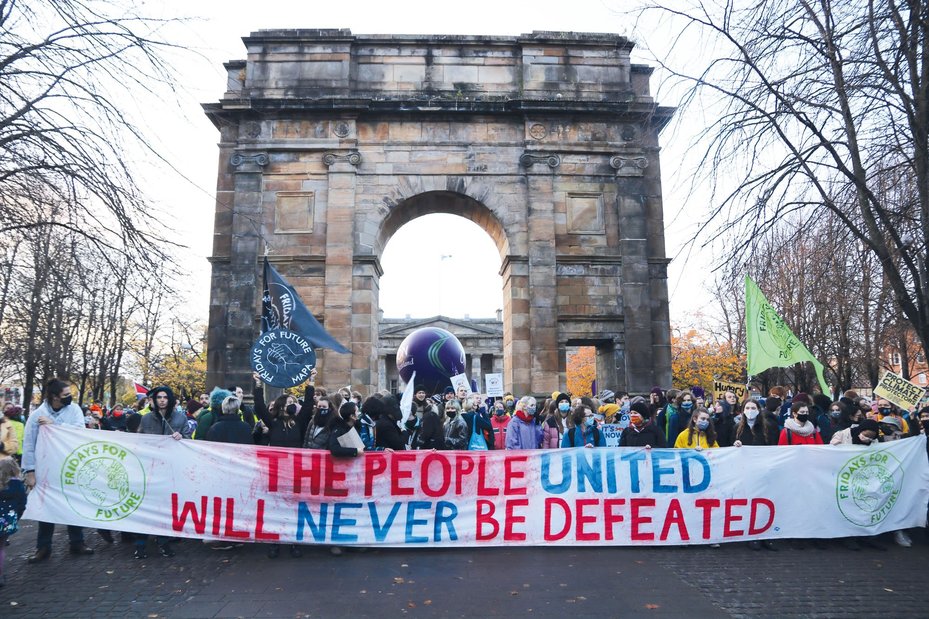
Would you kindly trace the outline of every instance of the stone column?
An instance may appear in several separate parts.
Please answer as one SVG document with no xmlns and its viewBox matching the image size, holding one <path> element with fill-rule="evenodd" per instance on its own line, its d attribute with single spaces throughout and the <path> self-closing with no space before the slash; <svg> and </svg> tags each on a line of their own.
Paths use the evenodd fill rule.
<svg viewBox="0 0 929 619">
<path fill-rule="evenodd" d="M 531 369 L 530 392 L 534 394 L 550 393 L 558 388 L 559 374 L 559 348 L 557 338 L 557 307 L 554 289 L 556 278 L 556 265 L 554 195 L 554 174 L 561 161 L 557 154 L 527 152 L 521 156 L 520 162 L 526 171 L 527 181 L 527 209 L 529 256 L 529 318 Z"/>
<path fill-rule="evenodd" d="M 344 385 L 352 383 L 352 367 L 355 358 L 364 359 L 364 365 L 359 367 L 371 367 L 367 360 L 371 352 L 372 343 L 359 344 L 357 350 L 353 338 L 352 304 L 354 253 L 353 245 L 356 168 L 361 159 L 357 151 L 345 154 L 328 153 L 323 156 L 323 161 L 328 167 L 328 199 L 326 207 L 326 235 L 324 327 L 337 341 L 350 350 L 352 354 L 340 354 L 330 350 L 323 351 L 321 357 L 319 383 L 325 385 Z"/>
<path fill-rule="evenodd" d="M 369 393 L 378 388 L 379 383 L 378 356 L 378 327 L 377 312 L 379 293 L 379 278 L 384 274 L 377 257 L 369 255 L 354 256 L 352 287 L 352 308 L 351 312 L 352 330 L 352 358 L 351 385 L 355 388 L 360 388 Z"/>
<path fill-rule="evenodd" d="M 531 372 L 530 365 L 529 295 L 528 281 L 529 267 L 528 258 L 523 256 L 505 256 L 500 272 L 503 282 L 503 301 L 505 306 L 503 332 L 503 358 L 510 360 L 509 364 L 503 363 L 504 388 L 520 395 L 529 393 Z"/>
<path fill-rule="evenodd" d="M 646 157 L 617 156 L 611 158 L 610 164 L 616 171 L 620 249 L 622 257 L 622 280 L 623 318 L 625 341 L 625 363 L 626 387 L 630 392 L 637 393 L 647 392 L 654 384 L 653 361 L 652 314 L 647 243 L 645 190 L 642 176 L 649 162 Z"/>
<path fill-rule="evenodd" d="M 663 204 L 660 171 L 659 148 L 648 149 L 648 160 L 654 163 L 646 168 L 644 179 L 647 244 L 649 260 L 649 288 L 651 300 L 652 359 L 654 378 L 654 385 L 667 389 L 671 387 L 672 375 L 672 356 L 670 334 L 669 298 L 667 279 L 667 266 L 670 261 L 666 256 L 664 233 Z"/>
<path fill-rule="evenodd" d="M 254 338 L 258 331 L 259 299 L 258 259 L 260 247 L 257 222 L 261 220 L 261 193 L 262 171 L 269 161 L 267 153 L 233 152 L 229 149 L 221 149 L 221 164 L 227 162 L 231 174 L 220 173 L 217 199 L 232 205 L 230 214 L 221 215 L 222 208 L 217 208 L 217 239 L 224 232 L 228 232 L 228 245 L 215 244 L 211 288 L 210 322 L 208 332 L 209 371 L 207 378 L 208 388 L 236 384 L 246 388 L 251 384 L 251 369 L 249 357 Z"/>
</svg>

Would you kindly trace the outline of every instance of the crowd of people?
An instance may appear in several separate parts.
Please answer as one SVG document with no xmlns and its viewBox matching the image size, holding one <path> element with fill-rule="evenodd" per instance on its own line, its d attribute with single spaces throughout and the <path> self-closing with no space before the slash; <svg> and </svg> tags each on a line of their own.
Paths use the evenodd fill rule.
<svg viewBox="0 0 929 619">
<path fill-rule="evenodd" d="M 0 426 L 0 567 L 2 571 L 4 542 L 18 527 L 28 492 L 35 484 L 37 426 L 49 424 L 168 436 L 172 438 L 295 448 L 328 450 L 334 457 L 357 457 L 366 451 L 600 448 L 607 446 L 604 424 L 614 424 L 620 431 L 619 447 L 710 449 L 721 447 L 850 444 L 866 446 L 929 432 L 929 406 L 904 411 L 882 397 L 872 401 L 850 390 L 834 401 L 824 394 L 789 393 L 785 387 L 771 387 L 766 397 L 751 397 L 742 401 L 729 391 L 716 401 L 700 387 L 683 390 L 654 388 L 649 394 L 637 395 L 605 390 L 590 398 L 557 391 L 545 399 L 509 394 L 494 398 L 447 386 L 441 393 L 430 394 L 424 385 L 415 385 L 409 411 L 401 411 L 401 397 L 383 391 L 366 396 L 348 387 L 330 390 L 315 386 L 315 369 L 300 397 L 284 394 L 269 403 L 257 373 L 251 386 L 253 405 L 246 404 L 244 387 L 217 388 L 181 403 L 167 385 L 153 389 L 134 406 L 105 408 L 98 402 L 83 408 L 73 402 L 70 383 L 54 379 L 45 386 L 45 401 L 24 419 L 22 407 L 6 404 Z M 37 563 L 50 558 L 54 523 L 39 523 L 36 551 L 28 562 Z M 69 550 L 73 555 L 93 554 L 80 527 L 68 526 Z M 122 542 L 131 543 L 137 559 L 147 558 L 148 536 L 122 533 Z M 884 548 L 872 537 L 842 540 L 849 549 Z M 162 556 L 175 556 L 169 538 L 156 537 L 153 541 Z M 347 447 L 338 439 L 355 429 L 364 447 Z M 908 547 L 912 543 L 907 531 L 894 532 L 895 543 Z M 773 541 L 751 542 L 752 548 L 778 550 Z M 112 532 L 101 530 L 99 534 L 107 543 L 114 543 Z M 270 545 L 268 556 L 277 558 L 282 546 Z M 235 545 L 213 542 L 215 549 L 228 549 Z M 301 556 L 299 546 L 289 547 L 291 556 Z"/>
</svg>

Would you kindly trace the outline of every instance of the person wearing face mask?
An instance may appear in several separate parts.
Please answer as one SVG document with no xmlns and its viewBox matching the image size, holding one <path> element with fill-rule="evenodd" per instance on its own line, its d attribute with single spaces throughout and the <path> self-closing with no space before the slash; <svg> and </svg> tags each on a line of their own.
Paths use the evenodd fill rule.
<svg viewBox="0 0 929 619">
<path fill-rule="evenodd" d="M 828 444 L 835 430 L 835 427 L 829 414 L 829 410 L 833 404 L 830 397 L 821 393 L 817 393 L 812 396 L 813 407 L 811 413 L 811 420 L 817 428 L 824 443 Z"/>
<path fill-rule="evenodd" d="M 278 447 L 298 448 L 302 446 L 303 437 L 312 417 L 315 388 L 312 383 L 317 371 L 313 368 L 310 381 L 305 388 L 305 393 L 302 406 L 298 406 L 296 399 L 292 396 L 284 394 L 276 398 L 269 409 L 264 398 L 263 383 L 257 373 L 253 373 L 254 383 L 254 388 L 253 392 L 255 412 L 268 431 L 265 436 L 269 446 Z"/>
<path fill-rule="evenodd" d="M 508 426 L 505 446 L 506 450 L 523 449 L 538 449 L 542 440 L 542 429 L 535 419 L 537 402 L 533 396 L 524 396 L 516 403 L 515 413 Z"/>
<path fill-rule="evenodd" d="M 566 431 L 561 444 L 561 448 L 580 447 L 590 448 L 597 447 L 606 447 L 605 438 L 597 426 L 593 410 L 589 407 L 582 404 L 574 409 L 572 415 L 574 422 L 574 427 Z"/>
<path fill-rule="evenodd" d="M 877 402 L 877 411 L 878 415 L 877 419 L 880 424 L 886 417 L 893 417 L 899 421 L 904 434 L 909 434 L 909 427 L 906 420 L 902 417 L 900 409 L 884 398 L 880 398 Z"/>
<path fill-rule="evenodd" d="M 666 416 L 664 429 L 666 444 L 670 445 L 675 443 L 680 434 L 688 428 L 694 411 L 695 401 L 693 394 L 689 391 L 682 391 L 678 393 L 673 406 L 669 404 Z"/>
<path fill-rule="evenodd" d="M 27 489 L 32 489 L 36 485 L 35 472 L 37 460 L 42 458 L 42 454 L 36 450 L 39 427 L 43 425 L 57 425 L 85 429 L 83 414 L 80 407 L 73 403 L 70 384 L 57 379 L 52 379 L 45 386 L 45 401 L 29 415 L 25 424 L 22 468 L 24 475 L 24 484 Z M 47 560 L 51 555 L 51 546 L 54 530 L 54 523 L 39 522 L 36 552 L 27 562 L 36 563 Z M 95 551 L 85 545 L 82 527 L 67 526 L 71 555 L 91 555 Z"/>
<path fill-rule="evenodd" d="M 561 445 L 566 428 L 564 421 L 567 417 L 571 416 L 571 405 L 570 396 L 565 393 L 557 393 L 555 399 L 551 401 L 546 415 L 542 423 L 543 434 L 542 449 L 553 449 L 557 448 Z"/>
<path fill-rule="evenodd" d="M 495 401 L 493 412 L 490 422 L 494 431 L 494 449 L 505 449 L 506 432 L 511 419 L 507 412 L 505 405 L 503 401 Z"/>
<path fill-rule="evenodd" d="M 619 447 L 628 447 L 665 448 L 667 444 L 662 432 L 652 421 L 652 411 L 649 405 L 644 402 L 635 402 L 631 405 L 629 414 L 630 424 L 621 434 L 619 442 Z"/>
<path fill-rule="evenodd" d="M 704 408 L 700 407 L 695 409 L 691 417 L 687 429 L 683 430 L 677 437 L 674 444 L 674 448 L 690 448 L 699 450 L 706 448 L 718 448 L 719 446 L 716 440 L 716 433 L 709 412 Z"/>
<path fill-rule="evenodd" d="M 426 450 L 431 449 L 444 449 L 445 443 L 444 423 L 446 406 L 454 400 L 446 399 L 438 406 L 441 408 L 430 407 L 424 412 L 422 420 L 416 440 L 416 449 Z"/>
<path fill-rule="evenodd" d="M 392 395 L 379 398 L 373 396 L 366 399 L 362 406 L 362 413 L 367 416 L 376 420 L 374 428 L 375 449 L 401 451 L 407 448 L 398 424 L 402 418 L 402 414 L 399 403 Z M 414 420 L 414 427 L 417 418 L 411 414 L 409 419 Z"/>
<path fill-rule="evenodd" d="M 450 450 L 467 450 L 469 437 L 469 429 L 467 424 L 461 416 L 461 408 L 457 400 L 453 400 L 445 403 L 445 414 L 446 418 L 444 430 L 444 448 Z M 470 407 L 470 401 L 466 400 L 466 405 Z"/>
<path fill-rule="evenodd" d="M 328 396 L 319 396 L 316 400 L 316 409 L 311 421 L 308 426 L 304 436 L 303 448 L 312 449 L 328 449 L 332 416 L 332 409 Z"/>
<path fill-rule="evenodd" d="M 711 414 L 712 421 L 717 434 L 717 442 L 720 447 L 729 447 L 733 445 L 734 440 L 733 436 L 735 428 L 734 418 L 741 414 L 741 407 L 737 401 L 735 396 L 732 392 L 727 392 L 722 399 L 712 405 Z M 731 395 L 731 401 L 726 397 Z"/>
<path fill-rule="evenodd" d="M 780 434 L 778 445 L 822 445 L 823 441 L 815 426 L 810 419 L 811 415 L 811 406 L 804 400 L 799 401 L 796 396 L 791 405 L 791 417 L 785 421 L 784 428 Z"/>
<path fill-rule="evenodd" d="M 489 450 L 495 449 L 494 428 L 490 420 L 487 415 L 487 408 L 485 403 L 480 394 L 473 393 L 467 406 L 464 406 L 461 416 L 468 428 L 470 443 L 470 434 L 476 428 L 483 436 L 488 449 Z"/>
<path fill-rule="evenodd" d="M 756 400 L 749 400 L 744 403 L 740 423 L 735 427 L 733 435 L 735 447 L 740 447 L 744 445 L 755 446 L 777 445 L 779 434 L 776 419 L 772 416 L 762 412 Z"/>
</svg>

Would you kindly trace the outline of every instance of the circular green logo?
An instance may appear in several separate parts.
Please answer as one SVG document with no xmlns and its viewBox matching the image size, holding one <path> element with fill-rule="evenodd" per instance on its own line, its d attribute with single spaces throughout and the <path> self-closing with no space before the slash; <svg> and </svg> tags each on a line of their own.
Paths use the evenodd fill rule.
<svg viewBox="0 0 929 619">
<path fill-rule="evenodd" d="M 896 503 L 902 486 L 904 473 L 900 461 L 887 451 L 877 451 L 872 453 L 867 452 L 850 459 L 840 470 L 837 477 L 836 497 L 839 508 L 844 517 L 852 523 L 863 526 L 876 525 L 886 518 Z"/>
<path fill-rule="evenodd" d="M 136 510 L 144 499 L 146 483 L 144 470 L 138 457 L 121 445 L 102 441 L 96 441 L 80 446 L 67 456 L 61 470 L 61 485 L 69 505 L 78 515 L 88 519 L 100 521 L 112 521 L 124 518 Z"/>
</svg>

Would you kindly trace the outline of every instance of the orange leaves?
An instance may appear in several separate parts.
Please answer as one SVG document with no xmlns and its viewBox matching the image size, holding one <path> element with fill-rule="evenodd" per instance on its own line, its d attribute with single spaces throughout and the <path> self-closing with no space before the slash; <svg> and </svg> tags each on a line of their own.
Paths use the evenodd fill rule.
<svg viewBox="0 0 929 619">
<path fill-rule="evenodd" d="M 596 347 L 580 347 L 576 353 L 567 356 L 567 389 L 573 396 L 592 396 L 591 389 L 592 383 L 596 378 Z"/>
<path fill-rule="evenodd" d="M 735 352 L 729 343 L 719 344 L 712 342 L 703 334 L 692 329 L 685 332 L 674 331 L 671 339 L 672 353 L 672 367 L 673 387 L 681 389 L 694 386 L 711 387 L 713 379 L 717 377 L 725 380 L 740 381 L 744 374 L 744 362 Z"/>
</svg>

